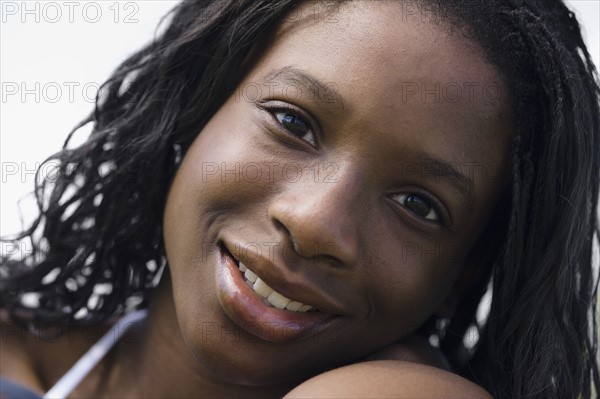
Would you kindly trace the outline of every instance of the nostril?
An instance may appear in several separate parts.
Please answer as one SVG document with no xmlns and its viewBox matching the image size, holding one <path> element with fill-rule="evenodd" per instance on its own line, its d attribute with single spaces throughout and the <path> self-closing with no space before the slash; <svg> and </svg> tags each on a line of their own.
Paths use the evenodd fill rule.
<svg viewBox="0 0 600 399">
<path fill-rule="evenodd" d="M 321 262 L 326 263 L 332 266 L 333 267 L 340 268 L 344 266 L 343 262 L 339 259 L 334 256 L 326 254 L 318 254 L 314 257 L 316 262 Z"/>
<path fill-rule="evenodd" d="M 268 214 L 268 215 L 272 222 L 275 227 L 275 229 L 283 233 L 288 239 L 291 243 L 294 250 L 298 249 L 296 244 L 292 239 L 291 233 L 290 232 L 286 225 L 280 220 L 278 218 Z"/>
<path fill-rule="evenodd" d="M 292 240 L 291 243 L 293 249 L 297 254 L 301 254 L 300 249 L 300 248 L 296 242 Z"/>
<path fill-rule="evenodd" d="M 293 257 L 299 256 L 305 259 L 315 259 L 337 266 L 354 263 L 358 248 L 356 219 L 346 214 L 349 212 L 346 206 L 324 207 L 319 203 L 315 203 L 319 198 L 309 197 L 301 201 L 297 194 L 276 198 L 268 205 L 267 215 L 274 227 L 286 237 L 281 241 L 288 243 L 287 249 Z"/>
</svg>

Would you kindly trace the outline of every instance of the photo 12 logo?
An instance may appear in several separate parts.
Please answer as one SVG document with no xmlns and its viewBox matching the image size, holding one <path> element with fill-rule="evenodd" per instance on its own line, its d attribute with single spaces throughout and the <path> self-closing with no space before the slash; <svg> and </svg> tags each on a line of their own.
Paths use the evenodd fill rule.
<svg viewBox="0 0 600 399">
<path fill-rule="evenodd" d="M 230 163 L 202 162 L 202 182 L 206 182 L 212 179 L 220 179 L 221 183 L 234 182 L 257 182 L 261 181 L 272 182 L 281 179 L 288 182 L 297 182 L 303 178 L 312 180 L 316 183 L 336 183 L 340 180 L 337 175 L 339 171 L 339 167 L 335 162 L 315 163 L 308 165 L 303 165 L 296 163 L 262 162 L 262 163 L 253 162 L 239 163 L 241 162 Z"/>
<path fill-rule="evenodd" d="M 98 93 L 101 93 L 100 84 L 96 82 L 14 82 L 6 81 L 1 83 L 1 100 L 3 104 L 10 102 L 33 103 L 62 103 L 67 102 L 71 104 L 78 102 L 82 100 L 88 103 L 95 103 Z"/>
<path fill-rule="evenodd" d="M 127 2 L 117 1 L 113 2 L 79 1 L 65 1 L 61 2 L 47 1 L 1 1 L 2 23 L 6 23 L 11 21 L 17 21 L 21 23 L 49 23 L 53 24 L 61 22 L 76 23 L 97 23 L 103 20 L 107 20 L 116 23 L 138 23 L 137 15 L 139 11 L 139 5 L 135 2 Z"/>
</svg>

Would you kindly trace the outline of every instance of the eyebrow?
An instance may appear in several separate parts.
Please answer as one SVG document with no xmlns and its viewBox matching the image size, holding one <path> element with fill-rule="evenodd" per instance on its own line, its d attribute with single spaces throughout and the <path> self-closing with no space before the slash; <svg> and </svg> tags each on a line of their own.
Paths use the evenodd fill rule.
<svg viewBox="0 0 600 399">
<path fill-rule="evenodd" d="M 270 83 L 274 81 L 278 81 L 291 86 L 306 90 L 312 94 L 313 101 L 317 102 L 321 102 L 339 107 L 340 109 L 345 110 L 345 106 L 342 97 L 337 89 L 337 84 L 334 82 L 324 82 L 307 72 L 289 65 L 284 67 L 272 70 L 263 77 L 263 83 Z"/>
<path fill-rule="evenodd" d="M 469 176 L 464 174 L 462 171 L 453 164 L 439 158 L 435 158 L 428 153 L 421 153 L 420 156 L 425 165 L 425 174 L 428 176 L 433 176 L 434 179 L 443 178 L 449 182 L 453 187 L 459 191 L 469 206 L 473 206 L 475 201 L 475 191 L 474 182 L 472 178 L 473 173 L 469 173 Z"/>
</svg>

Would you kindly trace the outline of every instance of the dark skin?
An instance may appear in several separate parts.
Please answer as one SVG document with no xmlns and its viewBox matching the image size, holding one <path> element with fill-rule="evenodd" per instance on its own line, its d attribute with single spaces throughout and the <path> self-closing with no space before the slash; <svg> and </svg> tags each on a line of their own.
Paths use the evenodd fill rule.
<svg viewBox="0 0 600 399">
<path fill-rule="evenodd" d="M 291 396 L 410 395 L 486 394 L 480 388 L 443 370 L 399 361 L 362 362 L 365 358 L 382 359 L 399 348 L 397 342 L 414 342 L 415 330 L 433 314 L 450 316 L 459 293 L 456 283 L 477 272 L 477 264 L 466 259 L 490 219 L 506 187 L 507 164 L 512 126 L 510 102 L 501 89 L 492 96 L 481 89 L 492 85 L 502 88 L 500 77 L 473 42 L 438 25 L 403 19 L 397 5 L 385 2 L 355 2 L 343 4 L 335 16 L 337 22 L 284 23 L 240 87 L 205 126 L 187 152 L 171 187 L 164 215 L 164 240 L 170 269 L 157 288 L 140 343 L 116 345 L 109 370 L 105 360 L 74 394 L 79 396 L 160 397 L 235 396 L 280 397 L 297 386 Z M 253 291 L 239 287 L 240 271 L 227 271 L 223 262 L 223 246 L 283 295 L 319 310 L 306 313 L 292 312 L 258 304 Z M 457 83 L 465 91 L 458 101 L 449 90 L 436 102 L 410 90 L 434 86 Z M 307 76 L 336 91 L 315 93 Z M 461 177 L 442 168 L 444 162 L 465 175 Z M 96 383 L 103 369 L 108 370 L 99 392 Z M 474 87 L 471 97 L 464 87 Z"/>
</svg>

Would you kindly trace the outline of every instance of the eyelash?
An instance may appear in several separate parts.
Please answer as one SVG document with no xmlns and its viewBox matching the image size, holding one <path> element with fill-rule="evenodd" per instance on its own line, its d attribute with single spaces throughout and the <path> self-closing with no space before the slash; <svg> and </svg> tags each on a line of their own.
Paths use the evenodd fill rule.
<svg viewBox="0 0 600 399">
<path fill-rule="evenodd" d="M 396 194 L 391 197 L 396 198 L 402 196 L 406 198 L 413 196 L 421 198 L 425 203 L 431 207 L 431 211 L 435 212 L 438 220 L 429 219 L 418 214 L 410 209 L 405 205 L 394 199 L 394 201 L 404 208 L 418 219 L 430 224 L 434 224 L 440 226 L 447 226 L 446 216 L 441 207 L 436 200 L 431 199 L 430 197 L 420 193 L 410 192 L 406 193 Z"/>
<path fill-rule="evenodd" d="M 288 135 L 292 137 L 296 140 L 300 140 L 306 143 L 315 148 L 317 147 L 317 135 L 314 127 L 315 123 L 311 119 L 302 112 L 294 107 L 287 105 L 278 105 L 276 106 L 268 107 L 264 106 L 260 107 L 262 108 L 271 115 L 278 127 Z M 283 123 L 277 118 L 276 114 L 283 112 L 293 114 L 297 118 L 303 122 L 312 134 L 315 142 L 312 142 L 296 135 L 283 125 Z"/>
</svg>

